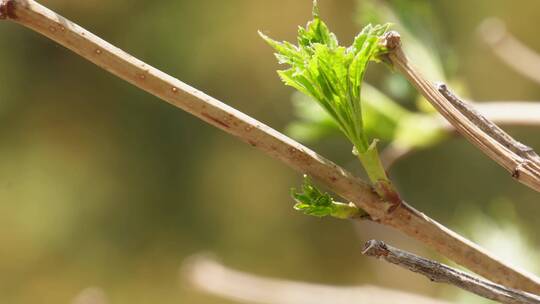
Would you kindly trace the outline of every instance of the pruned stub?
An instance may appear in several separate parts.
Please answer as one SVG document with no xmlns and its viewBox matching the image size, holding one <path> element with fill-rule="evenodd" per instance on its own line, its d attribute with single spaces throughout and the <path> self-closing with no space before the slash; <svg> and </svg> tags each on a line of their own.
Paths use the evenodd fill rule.
<svg viewBox="0 0 540 304">
<path fill-rule="evenodd" d="M 395 31 L 388 31 L 384 36 L 382 40 L 382 42 L 389 50 L 393 50 L 400 46 L 401 46 L 401 38 L 399 33 Z"/>
<path fill-rule="evenodd" d="M 375 240 L 370 240 L 364 245 L 364 249 L 362 250 L 362 254 L 379 258 L 388 256 L 389 252 L 388 248 L 387 248 L 386 244 L 381 241 Z"/>
<path fill-rule="evenodd" d="M 6 19 L 11 18 L 9 19 L 14 19 L 16 18 L 15 11 L 15 2 L 12 0 L 0 0 L 0 19 Z"/>
</svg>

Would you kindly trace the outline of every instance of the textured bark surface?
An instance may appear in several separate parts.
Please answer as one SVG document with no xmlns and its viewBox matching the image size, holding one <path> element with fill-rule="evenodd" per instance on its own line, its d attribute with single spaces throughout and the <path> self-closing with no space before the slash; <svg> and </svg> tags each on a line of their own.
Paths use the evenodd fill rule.
<svg viewBox="0 0 540 304">
<path fill-rule="evenodd" d="M 428 259 L 423 258 L 399 249 L 390 246 L 381 241 L 372 240 L 367 242 L 363 251 L 364 255 L 376 257 L 414 272 L 424 275 L 434 282 L 450 284 L 485 298 L 500 302 L 506 304 L 516 304 L 520 303 L 531 304 L 536 304 L 540 303 L 540 297 L 536 295 L 505 287 L 470 275 L 461 271 Z"/>
</svg>

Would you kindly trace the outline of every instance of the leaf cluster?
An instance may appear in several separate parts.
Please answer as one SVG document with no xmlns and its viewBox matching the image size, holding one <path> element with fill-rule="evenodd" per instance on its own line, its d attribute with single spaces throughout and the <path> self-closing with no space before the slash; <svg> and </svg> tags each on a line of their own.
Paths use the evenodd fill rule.
<svg viewBox="0 0 540 304">
<path fill-rule="evenodd" d="M 363 83 L 361 100 L 362 108 L 363 130 L 367 137 L 380 139 L 383 144 L 391 143 L 404 149 L 421 149 L 436 145 L 447 137 L 446 131 L 434 115 L 437 114 L 428 102 L 404 79 L 399 75 L 391 73 L 377 79 L 375 84 Z M 448 47 L 436 40 L 432 30 L 437 30 L 438 22 L 425 14 L 426 3 L 411 3 L 404 0 L 358 0 L 357 21 L 362 24 L 391 22 L 393 29 L 398 30 L 403 40 L 407 42 L 408 54 L 412 60 L 418 63 L 428 78 L 438 79 L 457 88 L 463 88 L 462 82 L 455 74 L 455 62 Z M 324 138 L 331 137 L 341 132 L 339 127 L 332 117 L 320 108 L 311 97 L 303 94 L 296 94 L 292 96 L 296 119 L 287 126 L 286 133 L 297 140 L 308 143 L 313 143 Z"/>
<path fill-rule="evenodd" d="M 340 46 L 336 37 L 319 17 L 318 8 L 315 1 L 313 16 L 313 20 L 309 22 L 305 28 L 299 27 L 297 45 L 287 42 L 278 42 L 261 33 L 261 37 L 271 46 L 275 49 L 279 63 L 289 65 L 289 69 L 278 71 L 280 77 L 286 85 L 290 86 L 311 97 L 334 119 L 340 129 L 361 153 L 366 151 L 370 145 L 363 129 L 362 109 L 360 100 L 362 80 L 369 62 L 376 59 L 387 50 L 378 43 L 380 38 L 388 29 L 389 25 L 367 25 L 356 37 L 352 45 L 348 47 Z"/>
</svg>

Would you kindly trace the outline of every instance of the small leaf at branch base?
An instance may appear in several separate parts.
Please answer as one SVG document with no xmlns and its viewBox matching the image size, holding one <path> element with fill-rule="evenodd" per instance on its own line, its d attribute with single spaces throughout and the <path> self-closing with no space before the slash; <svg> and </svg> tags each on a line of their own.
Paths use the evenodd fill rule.
<svg viewBox="0 0 540 304">
<path fill-rule="evenodd" d="M 294 205 L 294 209 L 303 212 L 304 214 L 319 217 L 330 216 L 341 219 L 347 219 L 367 216 L 367 213 L 357 207 L 352 203 L 348 203 L 348 204 L 335 201 L 328 193 L 323 193 L 313 185 L 309 177 L 304 176 L 304 183 L 302 187 L 302 192 L 298 192 L 293 188 L 291 192 L 292 196 L 297 203 Z"/>
</svg>

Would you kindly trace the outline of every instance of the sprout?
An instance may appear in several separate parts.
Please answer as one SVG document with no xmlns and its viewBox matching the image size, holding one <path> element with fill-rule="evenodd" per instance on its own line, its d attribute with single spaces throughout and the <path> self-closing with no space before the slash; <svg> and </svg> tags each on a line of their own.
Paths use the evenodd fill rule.
<svg viewBox="0 0 540 304">
<path fill-rule="evenodd" d="M 368 63 L 373 60 L 377 60 L 380 55 L 386 52 L 385 48 L 379 44 L 379 39 L 388 30 L 389 25 L 366 26 L 354 40 L 353 44 L 349 47 L 339 46 L 337 38 L 319 17 L 317 5 L 315 1 L 313 13 L 313 20 L 309 22 L 305 28 L 300 27 L 298 31 L 298 45 L 294 45 L 288 42 L 278 42 L 259 32 L 262 38 L 275 49 L 277 58 L 279 63 L 289 65 L 289 69 L 277 71 L 284 83 L 315 99 L 318 103 L 337 123 L 340 129 L 353 144 L 360 153 L 366 152 L 370 145 L 363 130 L 362 113 L 360 98 L 362 82 Z"/>
<path fill-rule="evenodd" d="M 301 211 L 305 214 L 318 217 L 332 216 L 341 219 L 347 219 L 365 216 L 368 214 L 352 203 L 344 204 L 346 203 L 337 202 L 327 193 L 323 193 L 312 184 L 310 178 L 305 175 L 304 178 L 304 183 L 302 186 L 302 192 L 297 192 L 296 189 L 292 189 L 292 195 L 296 202 L 293 209 Z"/>
</svg>

